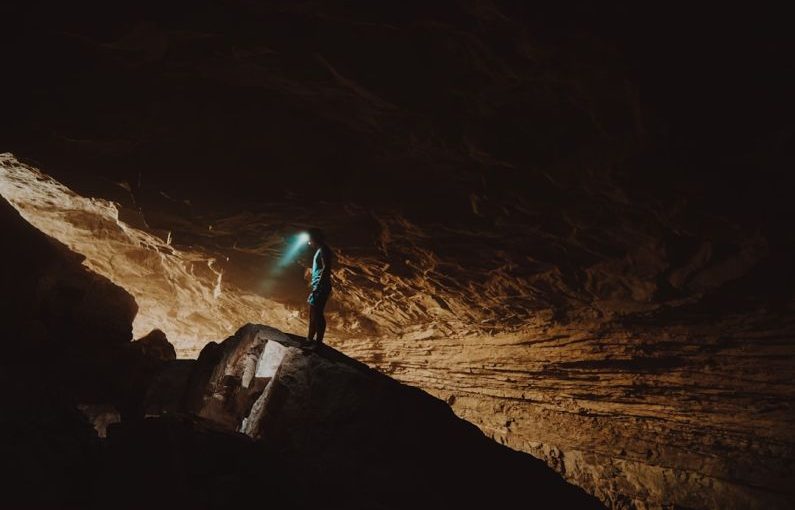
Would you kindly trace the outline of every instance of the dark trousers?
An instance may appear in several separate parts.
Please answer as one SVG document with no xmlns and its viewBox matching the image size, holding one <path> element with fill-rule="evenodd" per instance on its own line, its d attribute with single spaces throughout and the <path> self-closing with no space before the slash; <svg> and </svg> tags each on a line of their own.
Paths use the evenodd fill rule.
<svg viewBox="0 0 795 510">
<path fill-rule="evenodd" d="M 324 315 L 324 309 L 331 292 L 329 288 L 329 291 L 313 290 L 308 299 L 309 307 L 309 329 L 307 337 L 308 340 L 315 340 L 322 343 L 324 337 L 326 326 L 326 321 Z"/>
</svg>

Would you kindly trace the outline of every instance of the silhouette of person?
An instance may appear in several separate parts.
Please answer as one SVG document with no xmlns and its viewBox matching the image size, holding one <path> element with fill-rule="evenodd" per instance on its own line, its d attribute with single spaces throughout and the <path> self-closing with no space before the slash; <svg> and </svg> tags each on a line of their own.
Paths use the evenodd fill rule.
<svg viewBox="0 0 795 510">
<path fill-rule="evenodd" d="M 325 241 L 324 233 L 318 229 L 309 229 L 308 245 L 317 248 L 313 258 L 311 277 L 311 291 L 308 298 L 309 308 L 309 328 L 307 338 L 309 342 L 316 341 L 313 346 L 322 345 L 326 327 L 326 321 L 324 315 L 324 309 L 332 290 L 331 273 L 333 258 L 333 253 Z"/>
</svg>

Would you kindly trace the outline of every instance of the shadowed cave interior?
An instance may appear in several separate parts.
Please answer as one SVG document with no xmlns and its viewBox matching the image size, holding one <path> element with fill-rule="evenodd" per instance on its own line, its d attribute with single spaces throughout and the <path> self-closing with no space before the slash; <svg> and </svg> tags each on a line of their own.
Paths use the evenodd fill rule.
<svg viewBox="0 0 795 510">
<path fill-rule="evenodd" d="M 290 508 L 489 508 L 521 504 L 532 508 L 695 509 L 792 508 L 795 473 L 795 236 L 792 228 L 793 62 L 786 18 L 765 5 L 745 9 L 574 2 L 531 5 L 514 1 L 340 2 L 202 0 L 165 2 L 5 2 L 0 8 L 4 94 L 0 132 L 3 346 L 0 375 L 8 398 L 0 416 L 3 506 L 39 508 L 129 506 L 221 508 L 266 504 Z M 298 231 L 322 227 L 336 254 L 326 347 L 305 351 L 308 250 L 285 264 L 284 253 Z"/>
</svg>

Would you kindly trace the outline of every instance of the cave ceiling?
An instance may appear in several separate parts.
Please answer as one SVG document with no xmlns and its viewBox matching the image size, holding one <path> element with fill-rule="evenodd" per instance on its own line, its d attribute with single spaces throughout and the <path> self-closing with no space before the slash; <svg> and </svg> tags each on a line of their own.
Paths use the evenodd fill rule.
<svg viewBox="0 0 795 510">
<path fill-rule="evenodd" d="M 751 297 L 776 307 L 789 301 L 792 204 L 784 183 L 791 157 L 792 123 L 784 97 L 791 83 L 766 67 L 785 58 L 777 22 L 760 30 L 742 13 L 725 5 L 720 12 L 692 9 L 685 15 L 674 6 L 646 11 L 631 5 L 528 6 L 519 2 L 402 2 L 391 5 L 362 2 L 204 2 L 39 3 L 8 3 L 4 9 L 6 46 L 2 150 L 51 176 L 81 195 L 114 202 L 121 220 L 183 252 L 213 260 L 207 278 L 223 273 L 224 285 L 265 305 L 299 310 L 305 298 L 301 264 L 275 277 L 271 269 L 289 234 L 312 224 L 324 228 L 339 254 L 335 325 L 340 334 L 496 334 L 520 330 L 533 321 L 595 320 L 699 304 L 729 283 L 743 290 L 725 306 L 740 306 Z M 758 38 L 736 38 L 738 25 Z"/>
</svg>

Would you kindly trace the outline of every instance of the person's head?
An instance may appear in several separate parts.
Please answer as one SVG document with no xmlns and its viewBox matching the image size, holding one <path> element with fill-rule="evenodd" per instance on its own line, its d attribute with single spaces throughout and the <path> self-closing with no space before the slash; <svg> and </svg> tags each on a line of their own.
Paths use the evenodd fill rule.
<svg viewBox="0 0 795 510">
<path fill-rule="evenodd" d="M 311 228 L 306 231 L 309 235 L 308 243 L 309 245 L 318 246 L 325 244 L 325 237 L 323 231 L 317 228 Z"/>
</svg>

